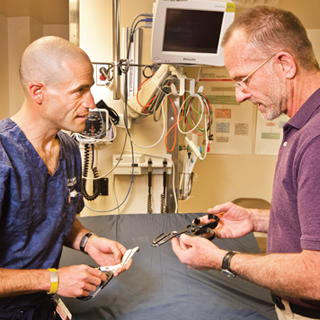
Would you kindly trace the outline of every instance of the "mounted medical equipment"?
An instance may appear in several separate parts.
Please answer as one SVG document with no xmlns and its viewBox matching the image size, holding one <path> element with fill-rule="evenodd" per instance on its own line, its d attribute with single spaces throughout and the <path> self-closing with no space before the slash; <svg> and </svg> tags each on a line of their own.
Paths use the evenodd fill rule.
<svg viewBox="0 0 320 320">
<path fill-rule="evenodd" d="M 223 66 L 223 51 L 221 45 L 221 41 L 226 29 L 230 26 L 234 19 L 235 11 L 235 4 L 231 1 L 224 0 L 214 1 L 199 0 L 187 1 L 178 1 L 158 0 L 155 6 L 155 10 L 153 20 L 153 26 L 151 56 L 154 63 L 177 64 L 191 64 L 219 66 Z"/>
</svg>

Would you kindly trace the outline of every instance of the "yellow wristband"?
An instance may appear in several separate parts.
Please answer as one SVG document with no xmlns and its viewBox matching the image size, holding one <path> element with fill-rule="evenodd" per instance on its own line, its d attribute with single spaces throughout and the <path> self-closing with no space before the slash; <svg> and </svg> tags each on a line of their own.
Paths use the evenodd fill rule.
<svg viewBox="0 0 320 320">
<path fill-rule="evenodd" d="M 56 269 L 52 268 L 47 270 L 50 272 L 50 276 L 51 286 L 50 291 L 47 291 L 47 294 L 53 294 L 57 293 L 58 289 L 58 274 Z"/>
</svg>

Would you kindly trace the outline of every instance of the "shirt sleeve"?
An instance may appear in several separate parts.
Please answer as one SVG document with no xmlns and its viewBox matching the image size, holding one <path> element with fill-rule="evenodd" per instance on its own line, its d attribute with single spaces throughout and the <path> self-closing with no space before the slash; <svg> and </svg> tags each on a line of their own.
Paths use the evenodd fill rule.
<svg viewBox="0 0 320 320">
<path fill-rule="evenodd" d="M 9 198 L 7 194 L 9 193 L 8 188 L 10 176 L 10 162 L 5 151 L 1 142 L 0 140 L 0 218 L 1 220 L 4 204 L 5 206 L 5 200 Z"/>
<path fill-rule="evenodd" d="M 300 223 L 301 229 L 301 248 L 307 250 L 320 250 L 320 138 L 318 135 L 307 145 L 302 155 L 297 174 L 297 198 L 298 212 L 299 220 L 295 223 Z"/>
</svg>

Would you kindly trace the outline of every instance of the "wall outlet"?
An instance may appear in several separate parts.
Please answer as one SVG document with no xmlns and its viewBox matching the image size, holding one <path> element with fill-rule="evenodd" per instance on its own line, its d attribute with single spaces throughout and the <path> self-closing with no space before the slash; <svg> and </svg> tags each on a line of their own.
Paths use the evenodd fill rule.
<svg viewBox="0 0 320 320">
<path fill-rule="evenodd" d="M 95 82 L 97 86 L 105 86 L 109 81 L 107 80 L 106 73 L 108 69 L 110 66 L 106 64 L 96 64 L 96 82 Z"/>
<path fill-rule="evenodd" d="M 99 179 L 100 181 L 100 191 L 99 196 L 108 196 L 108 178 L 103 178 Z"/>
</svg>

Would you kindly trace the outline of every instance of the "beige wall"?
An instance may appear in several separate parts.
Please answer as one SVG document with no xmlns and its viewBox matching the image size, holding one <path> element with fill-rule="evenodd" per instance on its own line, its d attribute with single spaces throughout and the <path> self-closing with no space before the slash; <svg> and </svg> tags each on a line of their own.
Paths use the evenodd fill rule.
<svg viewBox="0 0 320 320">
<path fill-rule="evenodd" d="M 68 33 L 69 29 L 68 25 L 44 25 L 38 21 L 31 17 L 7 17 L 0 14 L 0 69 L 1 73 L 0 96 L 0 101 L 1 105 L 0 112 L 0 119 L 1 119 L 14 115 L 20 108 L 24 99 L 23 91 L 20 84 L 19 75 L 19 64 L 21 56 L 26 47 L 33 41 L 43 36 L 50 35 L 56 35 L 68 39 Z"/>
<path fill-rule="evenodd" d="M 247 155 L 208 155 L 204 162 L 196 164 L 194 171 L 196 175 L 191 196 L 188 200 L 179 202 L 179 208 L 182 213 L 195 212 L 205 212 L 210 208 L 218 204 L 234 200 L 238 198 L 261 198 L 271 202 L 271 196 L 274 170 L 277 156 Z"/>
<path fill-rule="evenodd" d="M 0 72 L 1 76 L 0 85 L 0 119 L 7 117 L 9 113 L 9 84 L 8 80 L 9 76 L 8 59 L 8 37 L 7 18 L 0 14 Z"/>
<path fill-rule="evenodd" d="M 10 116 L 16 113 L 20 108 L 22 104 L 24 98 L 23 91 L 20 84 L 19 75 L 19 64 L 21 56 L 25 48 L 27 47 L 31 40 L 30 36 L 31 28 L 31 24 L 30 17 L 21 17 L 17 18 L 8 18 L 8 37 L 9 39 L 8 44 L 9 56 L 8 60 L 9 72 L 9 108 Z"/>
<path fill-rule="evenodd" d="M 306 29 L 319 29 L 319 22 L 320 0 L 279 0 L 277 7 L 287 10 L 291 11 L 293 13 L 301 20 L 303 24 Z"/>
<path fill-rule="evenodd" d="M 52 25 L 43 25 L 43 36 L 56 36 L 69 40 L 69 26 L 67 25 L 54 25 L 50 24 Z"/>
</svg>

